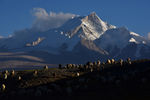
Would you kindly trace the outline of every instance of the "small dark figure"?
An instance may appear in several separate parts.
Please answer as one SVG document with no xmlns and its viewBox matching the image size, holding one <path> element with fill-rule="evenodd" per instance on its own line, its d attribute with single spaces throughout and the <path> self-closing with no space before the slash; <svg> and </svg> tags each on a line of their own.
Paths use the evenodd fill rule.
<svg viewBox="0 0 150 100">
<path fill-rule="evenodd" d="M 69 64 L 66 65 L 67 69 L 69 69 Z"/>
<path fill-rule="evenodd" d="M 56 77 L 56 73 L 55 72 L 52 74 L 55 79 Z"/>
<path fill-rule="evenodd" d="M 84 69 L 87 70 L 88 69 L 88 65 L 84 65 Z"/>
<path fill-rule="evenodd" d="M 59 69 L 62 69 L 62 65 L 60 63 L 59 65 Z"/>
<path fill-rule="evenodd" d="M 90 64 L 89 60 L 86 64 L 87 65 L 89 66 Z"/>
<path fill-rule="evenodd" d="M 93 61 L 93 65 L 96 66 L 97 64 L 96 60 L 94 63 Z"/>
<path fill-rule="evenodd" d="M 100 71 L 103 71 L 104 70 L 105 62 L 102 62 L 102 66 L 100 67 Z"/>
</svg>

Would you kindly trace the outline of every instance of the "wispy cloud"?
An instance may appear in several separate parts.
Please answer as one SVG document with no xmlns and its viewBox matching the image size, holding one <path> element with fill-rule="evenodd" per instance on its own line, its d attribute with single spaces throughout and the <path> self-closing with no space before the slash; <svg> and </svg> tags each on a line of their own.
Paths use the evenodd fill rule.
<svg viewBox="0 0 150 100">
<path fill-rule="evenodd" d="M 148 38 L 150 41 L 150 31 L 148 34 Z"/>
<path fill-rule="evenodd" d="M 68 20 L 77 15 L 69 13 L 67 13 L 59 12 L 61 13 L 50 12 L 48 13 L 45 9 L 41 8 L 33 8 L 32 13 L 32 15 L 36 17 L 34 21 L 33 22 L 32 28 L 35 28 L 41 31 L 46 31 L 46 30 L 59 27 L 63 24 Z"/>
</svg>

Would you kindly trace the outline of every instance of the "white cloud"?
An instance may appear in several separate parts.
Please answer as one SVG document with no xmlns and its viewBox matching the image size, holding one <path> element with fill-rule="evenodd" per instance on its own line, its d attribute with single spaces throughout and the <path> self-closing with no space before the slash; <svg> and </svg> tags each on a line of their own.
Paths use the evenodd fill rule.
<svg viewBox="0 0 150 100">
<path fill-rule="evenodd" d="M 148 38 L 150 41 L 150 31 L 148 34 Z"/>
<path fill-rule="evenodd" d="M 45 9 L 41 8 L 33 8 L 32 14 L 34 14 L 32 15 L 36 17 L 36 18 L 33 23 L 32 28 L 35 28 L 41 31 L 46 31 L 46 30 L 59 27 L 63 24 L 68 20 L 77 15 L 69 13 L 67 13 L 59 12 L 61 13 L 50 12 L 48 13 Z"/>
<path fill-rule="evenodd" d="M 49 16 L 45 9 L 41 8 L 33 8 L 32 14 L 38 18 L 40 19 L 41 18 L 47 18 Z"/>
</svg>

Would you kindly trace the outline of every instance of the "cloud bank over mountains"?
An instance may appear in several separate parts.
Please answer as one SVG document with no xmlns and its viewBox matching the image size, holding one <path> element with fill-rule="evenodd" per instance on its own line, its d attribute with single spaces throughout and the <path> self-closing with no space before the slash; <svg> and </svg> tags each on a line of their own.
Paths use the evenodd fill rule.
<svg viewBox="0 0 150 100">
<path fill-rule="evenodd" d="M 44 8 L 33 8 L 32 13 L 33 16 L 35 16 L 35 20 L 33 21 L 32 28 L 35 29 L 42 31 L 46 31 L 50 29 L 59 27 L 63 24 L 68 20 L 71 19 L 71 18 L 76 16 L 75 14 L 67 13 L 60 12 L 60 13 L 51 12 L 47 12 Z"/>
</svg>

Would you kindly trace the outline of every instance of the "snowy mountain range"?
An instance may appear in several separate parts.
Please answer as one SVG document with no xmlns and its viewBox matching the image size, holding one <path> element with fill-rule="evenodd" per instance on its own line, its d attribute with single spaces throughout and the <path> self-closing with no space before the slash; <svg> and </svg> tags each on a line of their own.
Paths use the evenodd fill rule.
<svg viewBox="0 0 150 100">
<path fill-rule="evenodd" d="M 42 57 L 48 61 L 48 62 L 55 63 L 83 63 L 87 61 L 93 61 L 99 59 L 103 61 L 104 61 L 109 58 L 113 58 L 118 59 L 122 58 L 125 59 L 130 56 L 132 59 L 149 58 L 150 58 L 150 40 L 147 39 L 143 37 L 136 33 L 129 31 L 127 28 L 123 27 L 117 27 L 113 25 L 107 23 L 100 19 L 96 14 L 97 13 L 91 13 L 90 15 L 86 16 L 77 16 L 73 17 L 64 24 L 58 28 L 51 29 L 47 31 L 42 32 L 30 29 L 26 29 L 25 31 L 19 31 L 10 37 L 6 38 L 0 38 L 0 51 L 2 52 L 6 51 L 11 52 L 26 52 L 31 55 Z"/>
</svg>

